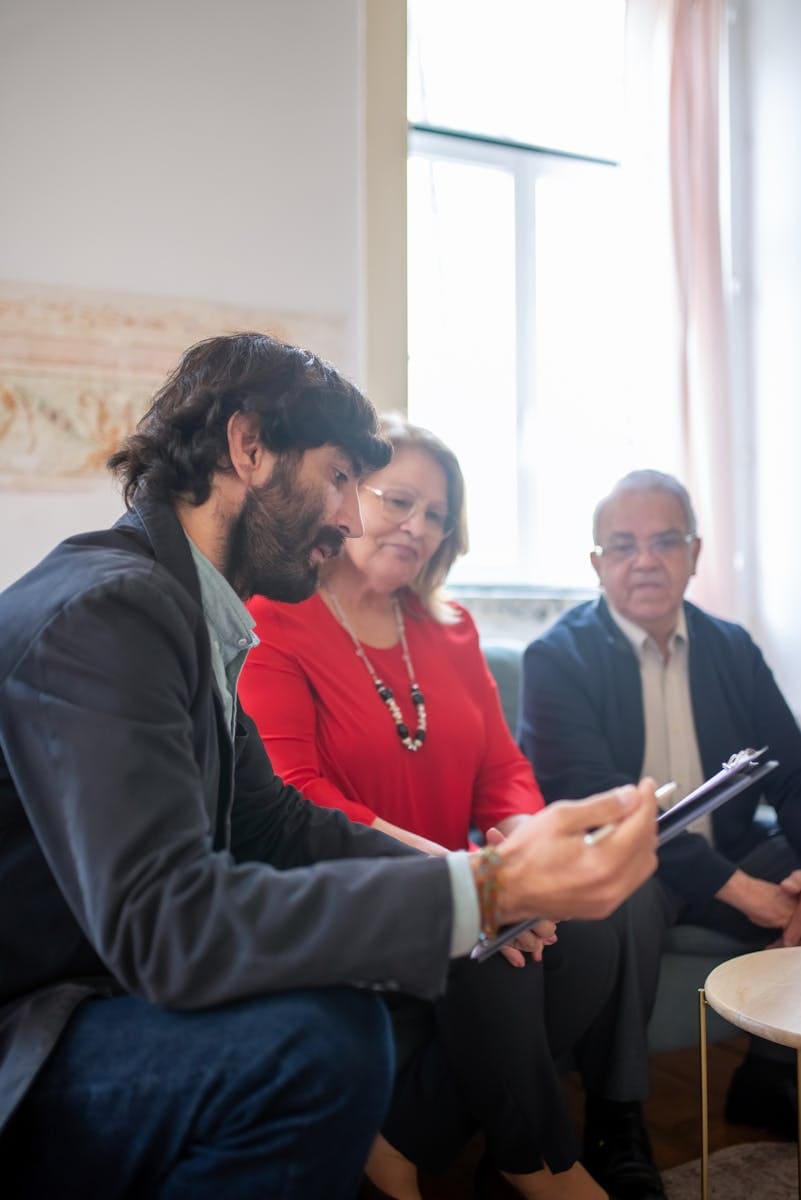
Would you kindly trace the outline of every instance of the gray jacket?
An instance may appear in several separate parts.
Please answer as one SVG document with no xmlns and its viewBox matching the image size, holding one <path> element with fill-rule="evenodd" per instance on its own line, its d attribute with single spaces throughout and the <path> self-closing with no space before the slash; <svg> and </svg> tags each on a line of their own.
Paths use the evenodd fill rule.
<svg viewBox="0 0 801 1200">
<path fill-rule="evenodd" d="M 232 742 L 213 681 L 207 629 L 188 543 L 171 506 L 144 497 L 113 529 L 70 538 L 0 597 L 0 1127 L 8 1119 L 80 1001 L 88 995 L 128 992 L 176 1009 L 202 1008 L 269 991 L 341 984 L 434 996 L 445 988 L 453 906 L 446 861 L 427 858 L 331 810 L 319 809 L 275 776 L 253 724 L 240 710 Z"/>
</svg>

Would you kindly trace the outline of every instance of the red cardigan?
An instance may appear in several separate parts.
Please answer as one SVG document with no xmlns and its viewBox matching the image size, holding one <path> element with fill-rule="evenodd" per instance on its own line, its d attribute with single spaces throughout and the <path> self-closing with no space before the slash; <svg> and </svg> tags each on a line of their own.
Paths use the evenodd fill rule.
<svg viewBox="0 0 801 1200">
<path fill-rule="evenodd" d="M 529 764 L 515 744 L 504 719 L 495 684 L 483 658 L 474 624 L 467 611 L 456 605 L 460 620 L 451 626 L 434 621 L 413 599 L 406 614 L 406 634 L 410 655 L 427 710 L 428 734 L 422 750 L 413 753 L 402 746 L 393 722 L 351 640 L 318 595 L 300 604 L 287 604 L 256 598 L 248 605 L 256 621 L 260 645 L 250 652 L 238 688 L 244 709 L 255 719 L 276 772 L 317 804 L 342 809 L 350 818 L 370 825 L 377 816 L 453 849 L 466 846 L 470 827 L 484 830 L 509 816 L 539 810 L 544 802 Z M 415 730 L 415 715 L 400 645 L 387 649 L 364 647 L 379 676 L 391 687 L 409 729 Z"/>
</svg>

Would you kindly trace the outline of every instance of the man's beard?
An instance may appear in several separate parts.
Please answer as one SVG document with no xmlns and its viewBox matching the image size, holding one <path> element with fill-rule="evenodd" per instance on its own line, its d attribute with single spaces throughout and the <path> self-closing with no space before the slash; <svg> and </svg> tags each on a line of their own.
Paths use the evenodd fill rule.
<svg viewBox="0 0 801 1200">
<path fill-rule="evenodd" d="M 294 603 L 307 599 L 317 588 L 318 565 L 309 561 L 312 550 L 316 547 L 332 556 L 339 554 L 345 538 L 337 527 L 322 524 L 324 502 L 315 490 L 297 483 L 298 462 L 279 457 L 268 480 L 262 487 L 249 489 L 241 511 L 232 526 L 228 547 L 225 576 L 239 596 L 246 599 L 253 595 L 261 595 L 271 599 Z"/>
</svg>

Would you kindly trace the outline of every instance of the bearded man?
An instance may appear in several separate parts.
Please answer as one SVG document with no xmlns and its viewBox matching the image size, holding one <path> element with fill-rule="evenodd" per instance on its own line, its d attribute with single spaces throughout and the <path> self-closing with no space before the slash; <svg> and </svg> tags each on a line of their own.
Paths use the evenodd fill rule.
<svg viewBox="0 0 801 1200">
<path fill-rule="evenodd" d="M 373 408 L 357 389 L 313 355 L 258 333 L 213 338 L 189 350 L 111 465 L 122 481 L 128 511 L 112 529 L 69 538 L 0 597 L 0 1174 L 5 1194 L 21 1200 L 50 1196 L 205 1198 L 351 1198 L 391 1098 L 393 1051 L 388 1015 L 376 991 L 403 991 L 428 999 L 444 991 L 450 958 L 469 953 L 484 921 L 606 915 L 655 868 L 653 787 L 630 788 L 554 815 L 539 814 L 490 853 L 427 857 L 333 811 L 316 808 L 275 776 L 256 730 L 236 702 L 237 675 L 255 637 L 242 599 L 256 593 L 292 602 L 312 594 L 319 564 L 362 530 L 357 488 L 361 471 L 381 468 L 390 457 Z M 616 821 L 616 834 L 589 850 L 585 830 Z"/>
</svg>

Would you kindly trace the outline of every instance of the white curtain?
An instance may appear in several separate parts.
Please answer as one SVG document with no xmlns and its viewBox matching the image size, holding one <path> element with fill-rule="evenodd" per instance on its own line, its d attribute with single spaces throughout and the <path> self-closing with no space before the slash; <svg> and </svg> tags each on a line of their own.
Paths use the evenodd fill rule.
<svg viewBox="0 0 801 1200">
<path fill-rule="evenodd" d="M 662 329 L 662 343 L 672 350 L 664 368 L 670 373 L 670 393 L 677 410 L 682 478 L 691 493 L 705 541 L 699 577 L 693 586 L 692 597 L 721 616 L 739 617 L 734 516 L 736 509 L 732 464 L 733 419 L 729 375 L 728 302 L 722 248 L 720 146 L 720 81 L 725 42 L 726 0 L 627 0 L 627 106 L 629 133 L 626 167 L 641 182 L 639 192 L 650 214 L 650 229 L 655 242 L 667 230 L 673 260 L 664 285 L 671 291 L 672 329 Z"/>
</svg>

